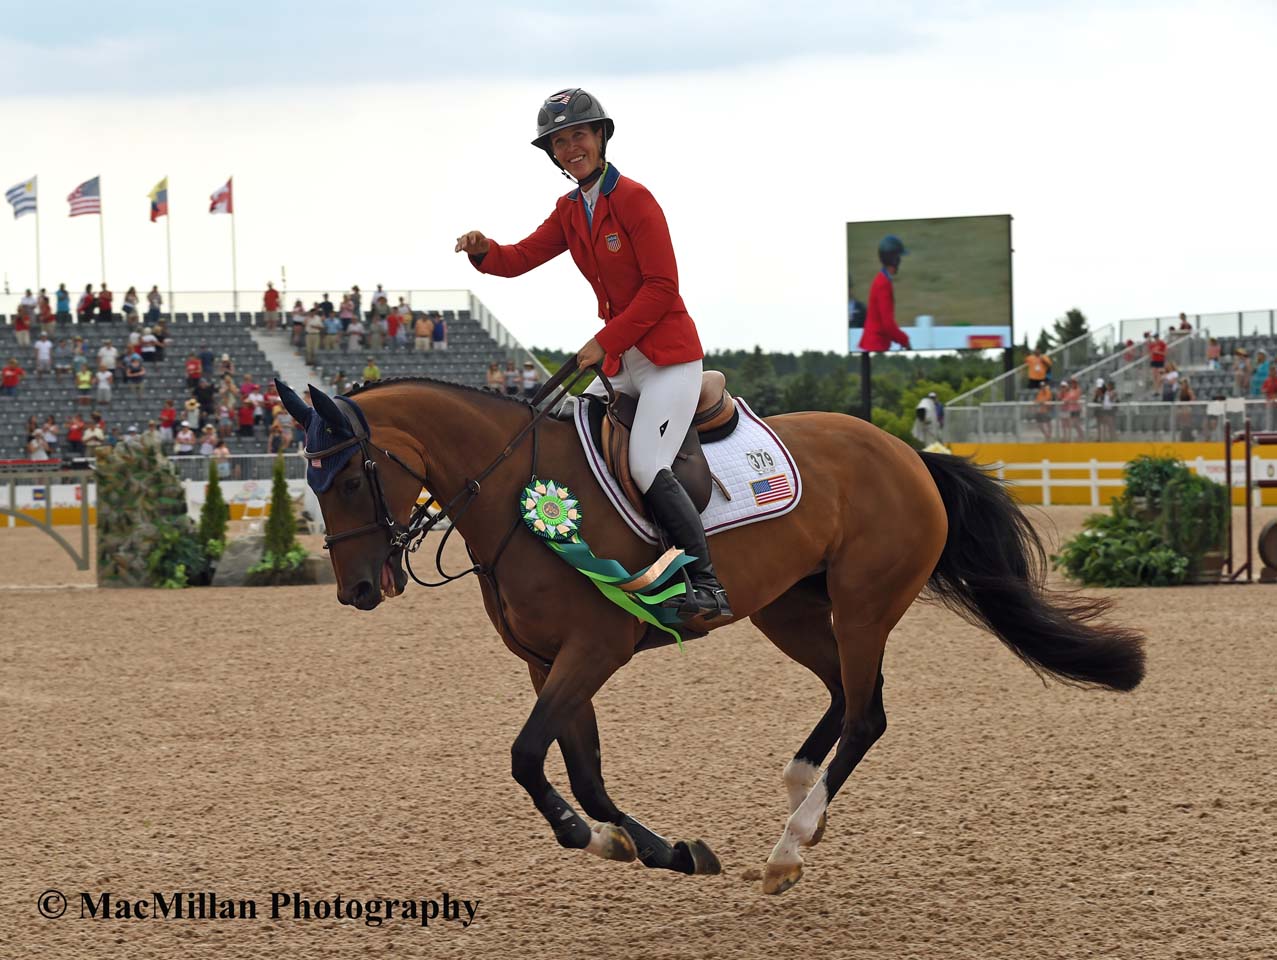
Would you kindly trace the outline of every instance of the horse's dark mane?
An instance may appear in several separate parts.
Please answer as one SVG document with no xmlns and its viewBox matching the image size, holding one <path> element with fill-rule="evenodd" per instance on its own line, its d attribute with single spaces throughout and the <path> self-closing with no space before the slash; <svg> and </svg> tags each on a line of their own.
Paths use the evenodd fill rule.
<svg viewBox="0 0 1277 960">
<path fill-rule="evenodd" d="M 418 376 L 401 376 L 357 383 L 349 388 L 344 395 L 348 397 L 352 397 L 379 387 L 398 384 L 423 384 L 471 392 L 493 399 L 513 403 L 526 408 L 530 406 L 529 402 L 520 396 L 494 392 L 486 389 L 465 384 Z"/>
</svg>

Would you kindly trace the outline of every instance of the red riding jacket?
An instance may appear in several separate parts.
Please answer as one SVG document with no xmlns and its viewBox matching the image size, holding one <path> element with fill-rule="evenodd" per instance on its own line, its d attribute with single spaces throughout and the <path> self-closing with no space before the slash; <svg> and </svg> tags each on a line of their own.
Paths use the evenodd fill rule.
<svg viewBox="0 0 1277 960">
<path fill-rule="evenodd" d="M 607 353 L 603 371 L 612 376 L 620 370 L 619 356 L 634 345 L 657 366 L 696 361 L 705 356 L 695 326 L 678 292 L 677 267 L 666 220 L 659 205 L 644 186 L 619 174 L 614 165 L 608 164 L 590 227 L 579 188 L 558 199 L 554 211 L 531 235 L 514 245 L 491 244 L 488 253 L 469 258 L 481 273 L 506 277 L 519 276 L 567 250 L 597 295 L 599 316 L 605 324 L 595 337 Z"/>
<path fill-rule="evenodd" d="M 859 346 L 863 351 L 884 351 L 889 349 L 893 341 L 907 349 L 910 345 L 909 338 L 897 324 L 894 317 L 894 289 L 892 280 L 884 269 L 875 275 L 870 288 L 864 330 Z"/>
</svg>

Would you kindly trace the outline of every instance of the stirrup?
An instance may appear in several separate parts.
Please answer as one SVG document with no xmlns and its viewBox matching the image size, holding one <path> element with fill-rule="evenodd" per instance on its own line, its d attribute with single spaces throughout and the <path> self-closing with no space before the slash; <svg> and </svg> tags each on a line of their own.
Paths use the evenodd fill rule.
<svg viewBox="0 0 1277 960">
<path fill-rule="evenodd" d="M 730 607 L 725 589 L 718 581 L 697 583 L 690 579 L 688 590 L 683 596 L 671 600 L 670 604 L 676 608 L 681 618 L 688 621 L 701 617 L 707 620 L 713 620 L 723 618 L 730 619 L 735 616 Z"/>
</svg>

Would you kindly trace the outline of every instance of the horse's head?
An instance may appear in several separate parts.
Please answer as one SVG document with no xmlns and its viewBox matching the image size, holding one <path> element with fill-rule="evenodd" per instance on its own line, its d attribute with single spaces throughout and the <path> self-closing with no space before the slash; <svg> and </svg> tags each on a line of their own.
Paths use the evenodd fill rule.
<svg viewBox="0 0 1277 960">
<path fill-rule="evenodd" d="M 306 431 L 307 482 L 318 497 L 327 532 L 326 540 L 337 581 L 339 601 L 366 611 L 375 608 L 384 597 L 398 597 L 408 580 L 402 566 L 403 548 L 393 537 L 407 525 L 421 488 L 420 481 L 386 456 L 385 436 L 378 447 L 371 442 L 372 431 L 362 408 L 347 398 L 332 399 L 317 387 L 310 388 L 311 408 L 284 382 L 276 381 L 282 404 Z M 395 454 L 409 463 L 414 458 L 405 449 Z"/>
</svg>

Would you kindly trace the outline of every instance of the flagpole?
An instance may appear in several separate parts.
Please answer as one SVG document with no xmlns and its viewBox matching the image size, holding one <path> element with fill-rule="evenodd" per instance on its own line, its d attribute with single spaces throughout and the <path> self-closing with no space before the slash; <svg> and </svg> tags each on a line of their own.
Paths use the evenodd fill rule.
<svg viewBox="0 0 1277 960">
<path fill-rule="evenodd" d="M 171 254 L 171 203 L 167 198 L 168 183 L 166 175 L 164 179 L 166 192 L 166 208 L 165 212 L 166 234 L 167 271 L 169 306 L 170 317 L 175 319 L 176 313 L 173 292 Z"/>
<path fill-rule="evenodd" d="M 231 227 L 231 243 L 232 277 L 233 308 L 236 315 L 236 323 L 239 319 L 238 314 L 238 295 L 237 274 L 236 251 L 235 218 L 232 199 L 232 208 L 230 213 Z"/>
<path fill-rule="evenodd" d="M 100 255 L 102 279 L 102 283 L 106 284 L 106 275 L 104 245 L 104 215 L 102 205 L 100 178 L 99 181 L 99 226 L 100 248 Z"/>
<path fill-rule="evenodd" d="M 37 193 L 37 204 L 35 212 L 35 251 L 36 277 L 36 287 L 37 291 L 41 288 L 40 284 L 41 276 L 40 249 L 39 218 L 39 212 L 38 191 Z"/>
</svg>

